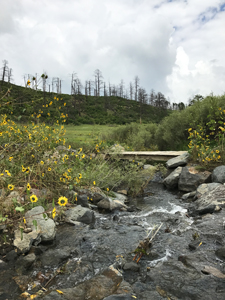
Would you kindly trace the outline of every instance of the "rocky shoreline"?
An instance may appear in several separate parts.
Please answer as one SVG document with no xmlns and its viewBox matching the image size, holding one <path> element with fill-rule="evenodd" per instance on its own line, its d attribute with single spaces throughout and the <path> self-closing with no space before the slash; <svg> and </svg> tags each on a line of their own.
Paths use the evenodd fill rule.
<svg viewBox="0 0 225 300">
<path fill-rule="evenodd" d="M 163 180 L 159 180 L 159 174 L 149 183 L 142 198 L 132 199 L 127 203 L 126 198 L 117 194 L 115 199 L 105 197 L 100 190 L 92 191 L 93 203 L 89 205 L 87 199 L 90 195 L 90 191 L 84 190 L 79 194 L 77 206 L 67 208 L 59 213 L 54 221 L 50 218 L 43 216 L 43 209 L 38 207 L 28 211 L 26 217 L 29 221 L 26 226 L 32 231 L 23 233 L 23 240 L 19 230 L 15 232 L 14 243 L 5 253 L 1 253 L 0 262 L 0 300 L 28 299 L 63 300 L 86 300 L 90 299 L 103 300 L 128 300 L 132 299 L 149 300 L 167 299 L 190 300 L 210 299 L 223 300 L 225 292 L 225 214 L 224 205 L 225 201 L 224 170 L 225 166 L 218 167 L 211 173 L 199 173 L 193 167 L 187 166 L 188 155 L 167 161 L 167 168 L 172 172 Z M 162 222 L 161 227 L 150 246 L 138 262 L 134 261 L 135 251 L 141 241 Z M 33 223 L 34 217 L 37 222 L 37 227 Z"/>
</svg>

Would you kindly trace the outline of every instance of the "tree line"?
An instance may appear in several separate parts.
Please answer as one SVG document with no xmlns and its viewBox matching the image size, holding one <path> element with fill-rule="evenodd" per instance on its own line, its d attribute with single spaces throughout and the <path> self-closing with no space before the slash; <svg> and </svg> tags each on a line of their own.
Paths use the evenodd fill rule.
<svg viewBox="0 0 225 300">
<path fill-rule="evenodd" d="M 130 81 L 129 86 L 125 88 L 125 83 L 123 79 L 121 79 L 120 83 L 117 85 L 105 82 L 102 73 L 99 69 L 96 69 L 93 75 L 94 79 L 86 80 L 83 85 L 76 72 L 71 74 L 71 96 L 85 95 L 86 96 L 94 96 L 98 97 L 102 96 L 107 97 L 114 96 L 123 98 L 128 100 L 132 100 L 136 101 L 140 103 L 140 116 L 141 114 L 142 104 L 147 104 L 158 108 L 176 110 L 181 110 L 185 109 L 185 105 L 183 102 L 177 103 L 170 103 L 170 100 L 165 97 L 163 93 L 159 92 L 156 92 L 152 89 L 148 95 L 147 90 L 140 85 L 140 78 L 136 75 L 133 81 Z M 38 74 L 33 75 L 31 74 L 27 74 L 23 76 L 24 80 L 24 85 L 35 90 L 42 90 L 44 94 L 47 92 L 52 92 L 58 94 L 62 94 L 62 80 L 58 77 L 53 77 L 50 82 L 50 79 L 46 73 L 42 73 L 38 78 Z M 1 69 L 2 79 L 0 80 L 10 83 L 13 79 L 12 72 L 12 68 L 9 68 L 7 60 L 3 60 L 3 66 Z M 189 106 L 191 102 L 189 99 Z"/>
</svg>

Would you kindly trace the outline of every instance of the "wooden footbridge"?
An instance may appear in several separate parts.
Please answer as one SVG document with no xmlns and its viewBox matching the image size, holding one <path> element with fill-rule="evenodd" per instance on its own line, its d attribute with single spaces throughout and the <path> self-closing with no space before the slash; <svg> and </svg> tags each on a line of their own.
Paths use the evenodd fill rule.
<svg viewBox="0 0 225 300">
<path fill-rule="evenodd" d="M 120 159 L 137 160 L 144 159 L 148 161 L 167 161 L 172 158 L 176 157 L 182 154 L 187 153 L 187 151 L 122 151 L 120 152 L 115 152 L 109 153 L 105 156 L 110 157 L 116 156 L 119 157 Z"/>
</svg>

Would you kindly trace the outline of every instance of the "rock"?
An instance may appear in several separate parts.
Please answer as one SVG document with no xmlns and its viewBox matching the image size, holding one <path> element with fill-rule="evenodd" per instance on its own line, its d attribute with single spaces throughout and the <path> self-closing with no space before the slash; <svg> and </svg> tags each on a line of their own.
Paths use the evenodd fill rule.
<svg viewBox="0 0 225 300">
<path fill-rule="evenodd" d="M 210 214 L 211 214 L 215 211 L 217 206 L 215 205 L 210 205 L 202 209 L 199 209 L 198 211 L 199 215 Z"/>
<path fill-rule="evenodd" d="M 55 150 L 60 151 L 67 151 L 68 150 L 67 147 L 60 145 L 56 147 Z"/>
<path fill-rule="evenodd" d="M 56 230 L 56 226 L 53 220 L 49 218 L 45 212 L 44 208 L 42 206 L 38 206 L 25 213 L 25 218 L 27 222 L 27 226 L 32 228 L 33 231 L 36 231 L 36 227 L 34 226 L 33 221 L 36 220 L 37 222 L 37 231 L 41 232 L 40 233 L 40 236 L 42 241 L 51 241 L 55 238 Z"/>
<path fill-rule="evenodd" d="M 128 207 L 124 204 L 118 200 L 113 200 L 110 198 L 106 198 L 104 199 L 103 199 L 97 203 L 98 208 L 99 208 L 111 211 L 118 209 L 125 209 L 123 208 L 127 209 Z"/>
<path fill-rule="evenodd" d="M 178 183 L 180 175 L 182 171 L 182 167 L 177 167 L 174 171 L 163 180 L 164 185 L 169 189 L 176 189 L 178 187 Z"/>
<path fill-rule="evenodd" d="M 225 166 L 223 165 L 221 166 L 219 166 L 214 169 L 212 173 L 212 182 L 221 183 L 225 183 Z"/>
<path fill-rule="evenodd" d="M 213 267 L 209 266 L 205 266 L 203 270 L 202 271 L 202 272 L 207 274 L 211 274 L 216 277 L 223 279 L 225 279 L 225 274 L 224 274 L 217 269 Z"/>
<path fill-rule="evenodd" d="M 65 214 L 66 218 L 65 219 L 66 222 L 70 223 L 75 224 L 75 222 L 81 222 L 87 224 L 93 224 L 95 221 L 95 217 L 94 212 L 87 208 L 80 205 L 66 211 Z"/>
<path fill-rule="evenodd" d="M 16 261 L 17 256 L 17 252 L 14 250 L 12 250 L 6 254 L 6 261 L 13 262 L 15 259 Z"/>
<path fill-rule="evenodd" d="M 185 166 L 188 162 L 190 156 L 188 152 L 186 152 L 179 156 L 171 159 L 166 162 L 166 167 L 169 168 L 175 168 L 179 166 Z"/>
<path fill-rule="evenodd" d="M 182 200 L 186 200 L 192 198 L 196 195 L 196 192 L 195 191 L 187 193 L 182 196 Z"/>
<path fill-rule="evenodd" d="M 113 192 L 115 196 L 116 197 L 112 197 L 112 198 L 114 201 L 117 200 L 123 203 L 123 204 L 127 201 L 127 197 L 124 195 L 120 193 L 114 192 Z"/>
<path fill-rule="evenodd" d="M 140 269 L 140 265 L 139 265 L 136 263 L 132 261 L 133 262 L 129 262 L 125 263 L 125 265 L 123 267 L 124 270 L 127 271 L 125 270 L 130 270 L 136 272 L 138 272 Z"/>
<path fill-rule="evenodd" d="M 9 212 L 11 209 L 13 205 L 13 199 L 14 199 L 18 202 L 20 203 L 24 201 L 23 200 L 19 193 L 20 192 L 14 191 L 12 191 L 4 200 L 1 205 L 2 205 L 2 207 L 5 212 Z"/>
<path fill-rule="evenodd" d="M 35 230 L 27 234 L 25 233 L 22 234 L 22 236 L 21 236 L 21 232 L 19 229 L 14 232 L 15 237 L 14 238 L 14 243 L 13 241 L 14 246 L 18 248 L 22 253 L 27 253 L 30 249 L 32 244 L 36 241 L 38 242 L 36 243 L 40 243 L 41 239 L 40 238 L 40 231 L 35 231 Z"/>
<path fill-rule="evenodd" d="M 122 294 L 120 295 L 112 295 L 105 298 L 102 300 L 134 300 L 136 298 L 137 300 L 137 297 L 132 296 L 134 295 L 128 294 Z"/>
<path fill-rule="evenodd" d="M 15 266 L 17 270 L 20 269 L 22 271 L 24 269 L 26 270 L 30 268 L 34 262 L 36 258 L 35 254 L 33 253 L 31 253 L 25 256 L 20 256 L 17 260 Z"/>
<path fill-rule="evenodd" d="M 62 293 L 63 291 L 63 296 L 68 300 L 83 300 L 90 299 L 101 300 L 110 295 L 116 292 L 123 278 L 120 272 L 116 270 L 113 266 L 110 266 L 109 268 L 105 270 L 100 274 L 95 276 L 89 280 L 87 280 L 83 283 L 79 284 L 73 288 L 61 289 Z"/>
<path fill-rule="evenodd" d="M 208 207 L 212 209 L 212 205 L 213 205 L 215 210 L 216 206 L 220 206 L 221 208 L 221 205 L 225 204 L 225 187 L 224 185 L 220 185 L 218 186 L 212 190 L 204 194 L 198 199 L 195 202 L 196 207 L 198 210 L 199 211 L 208 208 Z"/>
<path fill-rule="evenodd" d="M 7 269 L 8 268 L 8 264 L 1 260 L 0 261 L 0 272 Z"/>
<path fill-rule="evenodd" d="M 77 198 L 77 203 L 76 201 L 77 205 L 82 205 L 80 206 L 85 207 L 89 208 L 89 206 L 88 199 L 86 195 L 78 195 Z"/>
<path fill-rule="evenodd" d="M 65 247 L 60 248 L 62 249 L 50 249 L 44 252 L 41 256 L 41 260 L 42 264 L 44 267 L 48 266 L 52 267 L 56 267 L 64 261 L 68 259 L 70 256 L 71 252 L 71 248 L 67 246 Z"/>
<path fill-rule="evenodd" d="M 21 275 L 13 277 L 13 279 L 19 287 L 21 291 L 23 291 L 27 290 L 30 279 L 29 276 L 24 275 Z"/>
<path fill-rule="evenodd" d="M 192 251 L 197 249 L 199 246 L 201 242 L 200 240 L 195 240 L 190 243 L 189 242 L 189 246 L 188 244 L 190 250 Z"/>
<path fill-rule="evenodd" d="M 127 193 L 128 193 L 126 189 L 122 189 L 124 190 L 118 190 L 117 193 L 125 195 L 127 195 Z"/>
<path fill-rule="evenodd" d="M 211 191 L 216 188 L 216 187 L 222 185 L 219 183 L 214 182 L 212 183 L 204 183 L 200 185 L 197 189 L 196 194 L 196 198 L 199 198 L 204 194 L 210 191 Z"/>
<path fill-rule="evenodd" d="M 122 146 L 118 144 L 114 144 L 110 149 L 110 151 L 117 152 L 121 152 L 125 150 L 126 149 Z"/>
<path fill-rule="evenodd" d="M 217 257 L 218 257 L 224 261 L 225 261 L 225 247 L 220 247 L 222 248 L 217 249 L 215 253 Z"/>
<path fill-rule="evenodd" d="M 190 173 L 188 168 L 189 167 L 183 167 L 179 178 L 178 187 L 179 190 L 189 192 L 195 191 L 199 185 L 203 183 L 208 182 L 211 180 L 211 173 L 207 171 L 199 173 L 196 174 L 195 171 L 190 170 L 191 171 Z"/>
</svg>

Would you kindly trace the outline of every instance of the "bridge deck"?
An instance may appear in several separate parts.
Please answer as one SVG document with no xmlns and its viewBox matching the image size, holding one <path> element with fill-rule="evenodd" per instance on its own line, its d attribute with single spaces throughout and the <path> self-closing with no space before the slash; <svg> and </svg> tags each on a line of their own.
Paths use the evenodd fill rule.
<svg viewBox="0 0 225 300">
<path fill-rule="evenodd" d="M 170 159 L 178 156 L 182 154 L 188 152 L 186 151 L 121 151 L 123 152 L 115 153 L 108 153 L 107 156 L 112 156 L 117 155 L 119 158 L 124 159 L 133 159 L 137 160 L 139 159 L 143 159 L 151 161 L 166 161 Z"/>
</svg>

